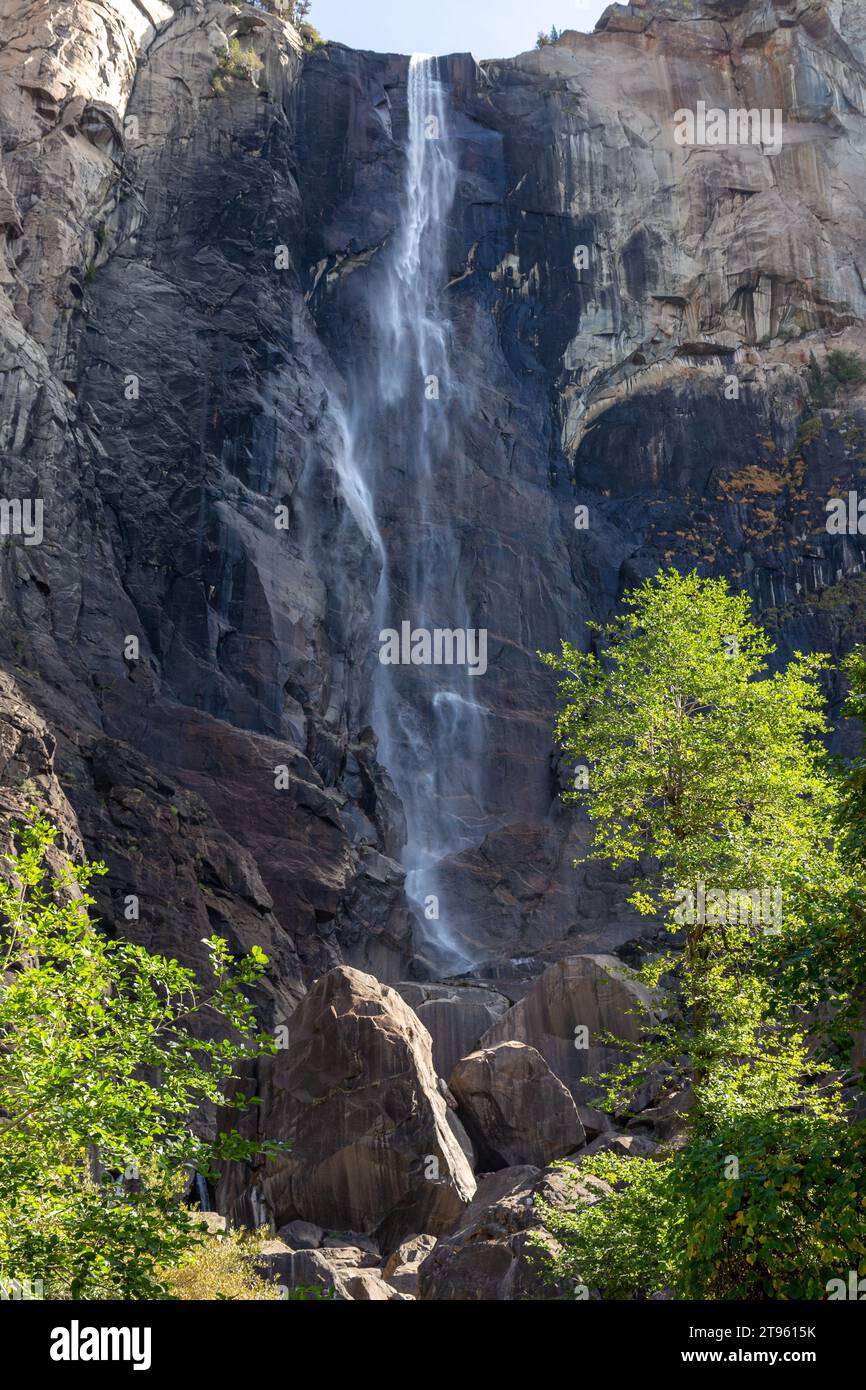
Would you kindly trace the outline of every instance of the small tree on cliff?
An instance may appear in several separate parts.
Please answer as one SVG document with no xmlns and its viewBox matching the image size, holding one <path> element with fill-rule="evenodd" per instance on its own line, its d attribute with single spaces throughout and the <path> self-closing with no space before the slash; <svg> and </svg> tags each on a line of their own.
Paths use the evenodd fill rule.
<svg viewBox="0 0 866 1390">
<path fill-rule="evenodd" d="M 251 0 L 255 7 L 264 9 L 279 16 L 297 28 L 307 20 L 312 7 L 311 0 Z"/>
<path fill-rule="evenodd" d="M 18 851 L 8 856 L 0 893 L 0 1280 L 26 1292 L 42 1281 L 45 1296 L 64 1298 L 158 1298 L 167 1294 L 161 1268 L 179 1265 L 203 1237 L 180 1201 L 191 1167 L 208 1174 L 215 1158 L 243 1158 L 274 1146 L 249 1144 L 232 1131 L 212 1146 L 197 1138 L 188 1126 L 202 1102 L 227 1104 L 223 1091 L 239 1059 L 273 1050 L 273 1041 L 258 1032 L 246 989 L 260 977 L 267 960 L 258 947 L 240 963 L 232 960 L 226 942 L 215 936 L 207 942 L 213 975 L 208 991 L 178 962 L 99 934 L 90 921 L 88 883 L 104 866 L 69 864 L 51 878 L 44 862 L 57 833 L 34 812 L 17 832 Z M 217 1041 L 188 1032 L 195 1018 L 209 1018 L 232 1035 Z"/>
</svg>

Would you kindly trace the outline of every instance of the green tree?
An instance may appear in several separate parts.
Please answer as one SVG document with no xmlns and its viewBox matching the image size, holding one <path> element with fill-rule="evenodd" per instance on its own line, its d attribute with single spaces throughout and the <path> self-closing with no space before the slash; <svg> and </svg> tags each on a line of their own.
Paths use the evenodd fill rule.
<svg viewBox="0 0 866 1390">
<path fill-rule="evenodd" d="M 841 1091 L 866 977 L 862 923 L 864 784 L 861 761 L 836 776 L 821 741 L 828 728 L 818 679 L 826 659 L 798 655 L 780 672 L 767 671 L 772 645 L 750 618 L 747 598 L 730 594 L 724 582 L 663 572 L 625 597 L 625 614 L 595 631 L 596 652 L 580 652 L 569 643 L 545 662 L 563 673 L 557 735 L 569 755 L 588 769 L 588 786 L 566 798 L 584 802 L 593 829 L 588 858 L 639 869 L 632 901 L 643 913 L 657 914 L 678 940 L 638 974 L 657 991 L 657 1006 L 631 1061 L 606 1078 L 608 1108 L 621 1109 L 649 1069 L 665 1064 L 673 1081 L 693 1081 L 694 1102 L 683 1147 L 648 1160 L 586 1159 L 580 1173 L 606 1178 L 611 1188 L 598 1202 L 544 1211 L 547 1227 L 561 1244 L 549 1257 L 553 1276 L 596 1281 L 608 1293 L 670 1291 L 689 1298 L 821 1298 L 831 1284 L 866 1265 L 866 1203 L 863 1186 L 866 1129 L 848 1122 Z M 859 653 L 847 664 L 853 689 L 845 712 L 860 717 L 866 712 L 866 665 Z"/>
<path fill-rule="evenodd" d="M 683 944 L 644 970 L 645 982 L 657 988 L 665 973 L 678 979 L 677 1000 L 667 1000 L 670 1022 L 655 1022 L 633 1063 L 611 1077 L 611 1099 L 621 1102 L 628 1087 L 655 1063 L 685 1060 L 695 1085 L 694 1124 L 712 1129 L 725 1115 L 798 1102 L 823 1105 L 823 1092 L 801 1085 L 810 1064 L 798 1007 L 780 1011 L 771 964 L 778 957 L 777 930 L 799 919 L 801 901 L 825 872 L 834 791 L 819 737 L 827 728 L 818 676 L 826 663 L 823 657 L 797 655 L 784 671 L 768 674 L 767 658 L 774 649 L 750 617 L 748 598 L 730 594 L 724 582 L 664 572 L 625 597 L 625 613 L 595 632 L 599 652 L 580 652 L 568 643 L 544 661 L 564 674 L 556 733 L 567 753 L 588 767 L 588 787 L 565 797 L 585 803 L 594 834 L 587 858 L 641 866 L 641 876 L 630 901 L 644 914 L 660 915 Z"/>
<path fill-rule="evenodd" d="M 213 977 L 207 989 L 181 964 L 124 941 L 112 941 L 93 927 L 88 885 L 104 866 L 67 863 L 53 876 L 47 871 L 46 855 L 56 856 L 56 831 L 34 811 L 16 832 L 17 851 L 5 857 L 6 873 L 0 885 L 0 1279 L 43 1283 L 45 1295 L 64 1298 L 153 1298 L 167 1295 L 162 1268 L 177 1265 L 204 1236 L 180 1201 L 192 1168 L 209 1176 L 215 1158 L 241 1158 L 279 1146 L 250 1144 L 233 1132 L 208 1145 L 189 1126 L 202 1103 L 228 1104 L 223 1091 L 239 1060 L 273 1050 L 273 1041 L 258 1031 L 248 993 L 267 962 L 260 948 L 236 962 L 223 938 L 207 940 Z M 245 1106 L 242 1094 L 229 1103 Z M 222 1037 L 203 1036 L 218 1028 Z M 199 1023 L 202 1037 L 189 1031 Z"/>
<path fill-rule="evenodd" d="M 834 406 L 838 397 L 866 382 L 866 364 L 856 353 L 836 348 L 828 354 L 823 369 L 819 364 L 814 352 L 810 353 L 808 374 L 810 395 L 814 404 L 820 407 Z"/>
<path fill-rule="evenodd" d="M 275 14 L 297 27 L 306 21 L 312 8 L 311 0 L 252 0 L 254 6 Z"/>
</svg>

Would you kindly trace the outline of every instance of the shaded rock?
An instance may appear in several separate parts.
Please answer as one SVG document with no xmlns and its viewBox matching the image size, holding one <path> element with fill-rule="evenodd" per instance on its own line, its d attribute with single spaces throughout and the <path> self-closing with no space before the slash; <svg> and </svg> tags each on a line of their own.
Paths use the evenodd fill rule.
<svg viewBox="0 0 866 1390">
<path fill-rule="evenodd" d="M 324 1233 L 321 1228 L 310 1222 L 297 1220 L 288 1223 L 278 1229 L 277 1236 L 282 1239 L 292 1250 L 317 1249 L 322 1243 Z"/>
<path fill-rule="evenodd" d="M 465 1301 L 544 1300 L 568 1295 L 568 1285 L 554 1283 L 544 1277 L 530 1238 L 545 1231 L 535 1204 L 536 1195 L 549 1203 L 566 1206 L 575 1202 L 593 1202 L 610 1187 L 596 1179 L 580 1177 L 579 1172 L 569 1183 L 561 1172 L 544 1172 L 530 1165 L 505 1169 L 480 1179 L 476 1195 L 453 1231 L 440 1239 L 419 1268 L 419 1300 Z M 555 1247 L 552 1236 L 547 1241 Z"/>
<path fill-rule="evenodd" d="M 260 1088 L 263 1104 L 257 1108 L 262 1132 L 289 1142 L 292 1151 L 261 1166 L 254 1182 L 279 1227 L 294 1220 L 310 1221 L 336 1232 L 349 1230 L 375 1236 L 386 1251 L 419 1229 L 440 1233 L 453 1224 L 476 1188 L 472 1171 L 450 1128 L 447 1110 L 433 1070 L 429 1035 L 397 992 L 348 967 L 340 967 L 319 978 L 289 1021 L 287 1049 L 265 1060 Z M 236 1164 L 224 1176 L 222 1203 L 243 1214 L 250 1181 Z"/>
<path fill-rule="evenodd" d="M 520 1041 L 536 1049 L 578 1102 L 590 1102 L 598 1093 L 598 1087 L 581 1079 L 585 1076 L 598 1076 L 626 1058 L 625 1051 L 592 1041 L 604 1032 L 628 1040 L 637 1040 L 642 1010 L 652 1004 L 649 990 L 631 978 L 619 959 L 605 955 L 580 955 L 564 959 L 549 968 L 528 994 L 491 1027 L 482 1039 L 481 1046 L 486 1049 L 509 1040 Z M 650 1080 L 640 1090 L 633 1105 L 638 1109 L 649 1103 L 658 1087 Z M 586 1029 L 589 1048 L 574 1046 L 583 1039 L 577 1030 Z"/>
<path fill-rule="evenodd" d="M 577 1110 L 588 1141 L 595 1138 L 602 1134 L 607 1133 L 613 1130 L 613 1123 L 610 1116 L 606 1113 L 586 1105 L 578 1105 Z"/>
<path fill-rule="evenodd" d="M 657 1105 L 649 1107 L 641 1112 L 640 1116 L 629 1122 L 629 1129 L 648 1125 L 652 1127 L 653 1137 L 662 1141 L 669 1142 L 681 1139 L 687 1133 L 687 1117 L 694 1101 L 692 1086 L 686 1086 L 662 1097 Z"/>
<path fill-rule="evenodd" d="M 511 1007 L 506 995 L 485 987 L 431 983 L 399 982 L 394 986 L 412 1008 L 431 1034 L 434 1066 L 440 1077 L 448 1078 L 458 1060 L 473 1051 L 489 1027 Z"/>
<path fill-rule="evenodd" d="M 492 1169 L 531 1164 L 539 1167 L 583 1145 L 586 1136 L 571 1093 L 552 1072 L 536 1048 L 517 1042 L 508 1042 L 473 1053 L 458 1062 L 450 1078 L 450 1086 L 482 1167 Z"/>
<path fill-rule="evenodd" d="M 315 1287 L 332 1294 L 340 1301 L 383 1301 L 403 1296 L 385 1284 L 378 1270 L 352 1261 L 352 1251 L 301 1250 L 294 1252 L 267 1249 L 255 1259 L 256 1268 L 263 1274 L 289 1291 L 305 1287 Z"/>
</svg>

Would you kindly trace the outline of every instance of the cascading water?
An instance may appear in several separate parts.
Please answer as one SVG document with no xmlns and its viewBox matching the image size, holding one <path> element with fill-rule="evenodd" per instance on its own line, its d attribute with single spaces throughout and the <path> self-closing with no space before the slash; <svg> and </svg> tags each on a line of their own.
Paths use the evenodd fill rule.
<svg viewBox="0 0 866 1390">
<path fill-rule="evenodd" d="M 457 191 L 458 161 L 440 59 L 414 54 L 408 70 L 408 132 L 402 221 L 370 290 L 370 316 L 374 353 L 350 387 L 349 428 L 355 458 L 369 484 L 384 556 L 375 607 L 376 632 L 410 630 L 479 632 L 467 611 L 461 580 L 467 552 L 456 521 L 453 497 L 444 502 L 461 415 L 469 406 L 453 366 L 452 327 L 443 303 L 448 281 L 448 224 Z M 405 811 L 408 837 L 402 858 L 407 872 L 406 891 L 424 925 L 426 954 L 440 971 L 459 972 L 474 962 L 454 932 L 454 909 L 441 896 L 439 867 L 445 857 L 476 844 L 484 830 L 479 786 L 487 715 L 469 664 L 443 664 L 377 665 L 372 713 L 379 738 L 379 759 L 389 771 Z"/>
</svg>

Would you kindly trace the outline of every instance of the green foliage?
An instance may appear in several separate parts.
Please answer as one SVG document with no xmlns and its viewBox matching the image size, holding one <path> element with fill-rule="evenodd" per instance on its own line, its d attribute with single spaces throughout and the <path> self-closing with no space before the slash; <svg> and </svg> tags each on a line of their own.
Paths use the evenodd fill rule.
<svg viewBox="0 0 866 1390">
<path fill-rule="evenodd" d="M 539 1211 L 553 1240 L 543 1234 L 533 1236 L 551 1279 L 577 1281 L 609 1298 L 645 1297 L 665 1289 L 678 1298 L 704 1300 L 825 1299 L 830 1281 L 866 1271 L 866 1203 L 861 1182 L 866 1156 L 866 1129 L 801 1113 L 770 1118 L 749 1116 L 658 1160 L 603 1154 L 581 1160 L 573 1178 L 600 1177 L 613 1189 L 591 1204 L 577 1202 L 565 1209 L 539 1202 Z"/>
<path fill-rule="evenodd" d="M 799 429 L 794 449 L 798 451 L 809 444 L 813 443 L 820 435 L 823 427 L 820 417 L 814 416 L 807 419 Z"/>
<path fill-rule="evenodd" d="M 628 1089 L 651 1066 L 664 1062 L 695 1078 L 694 1123 L 711 1129 L 732 1114 L 800 1103 L 832 1106 L 833 1100 L 802 1085 L 808 1057 L 799 1006 L 779 1000 L 774 982 L 776 906 L 783 905 L 786 928 L 800 920 L 800 905 L 825 872 L 833 792 L 819 735 L 827 728 L 817 677 L 826 664 L 822 657 L 797 655 L 783 672 L 767 674 L 770 643 L 750 617 L 748 598 L 729 594 L 725 582 L 662 572 L 625 597 L 626 613 L 595 632 L 601 654 L 581 652 L 564 642 L 562 655 L 542 658 L 564 672 L 556 734 L 570 756 L 589 763 L 589 787 L 564 799 L 585 801 L 594 834 L 587 858 L 653 865 L 630 899 L 640 912 L 662 917 L 684 946 L 643 969 L 643 982 L 656 989 L 665 973 L 674 976 L 685 1011 L 666 1000 L 668 1016 L 648 1028 L 633 1063 L 609 1077 L 608 1105 L 621 1105 Z M 696 906 L 701 883 L 717 897 L 701 919 Z"/>
<path fill-rule="evenodd" d="M 282 1295 L 285 1301 L 336 1301 L 337 1297 L 334 1287 L 323 1288 L 315 1285 L 300 1285 L 288 1290 Z"/>
<path fill-rule="evenodd" d="M 278 1146 L 251 1144 L 232 1131 L 211 1147 L 191 1133 L 189 1122 L 204 1101 L 226 1106 L 224 1086 L 235 1074 L 238 1060 L 274 1050 L 272 1040 L 258 1033 L 247 989 L 260 978 L 267 960 L 259 948 L 237 963 L 222 938 L 207 940 L 212 979 L 206 991 L 189 969 L 128 942 L 109 940 L 92 927 L 88 884 L 104 866 L 65 864 L 50 877 L 45 856 L 58 860 L 55 830 L 34 811 L 17 833 L 18 851 L 6 857 L 6 878 L 0 888 L 0 1276 L 44 1281 L 46 1295 L 63 1298 L 154 1298 L 164 1293 L 161 1268 L 177 1263 L 203 1236 L 178 1201 L 192 1168 L 211 1175 L 214 1159 L 243 1158 Z M 198 1025 L 204 1034 L 218 1025 L 225 1036 L 217 1040 L 190 1032 Z"/>
<path fill-rule="evenodd" d="M 841 796 L 837 819 L 844 838 L 846 852 L 866 870 L 866 739 L 864 746 L 860 754 L 839 771 Z M 842 668 L 849 681 L 849 693 L 841 711 L 845 717 L 860 720 L 866 725 L 866 648 L 858 644 L 845 660 Z"/>
<path fill-rule="evenodd" d="M 866 1264 L 866 1198 L 862 1191 L 866 1129 L 848 1123 L 840 1083 L 851 1075 L 853 1034 L 862 1027 L 866 980 L 866 756 L 834 769 L 820 738 L 828 729 L 818 680 L 826 659 L 797 654 L 784 670 L 770 675 L 766 663 L 773 649 L 750 617 L 747 598 L 730 594 L 724 582 L 663 572 L 625 597 L 625 615 L 594 631 L 598 652 L 582 653 L 569 644 L 545 662 L 563 673 L 557 733 L 568 755 L 589 765 L 588 788 L 565 799 L 584 801 L 593 828 L 588 858 L 639 866 L 644 873 L 631 899 L 640 911 L 660 916 L 678 940 L 637 974 L 657 995 L 630 1061 L 605 1078 L 607 1107 L 620 1110 L 650 1068 L 665 1066 L 670 1081 L 694 1086 L 684 1147 L 651 1160 L 584 1160 L 580 1167 L 615 1184 L 612 1192 L 596 1205 L 543 1213 L 560 1246 L 549 1253 L 553 1276 L 581 1277 L 613 1297 L 670 1289 L 676 1296 L 696 1298 L 824 1298 L 831 1279 L 843 1279 Z M 852 688 L 844 713 L 862 719 L 866 713 L 866 654 L 860 648 L 845 662 Z M 781 919 L 756 913 L 757 891 L 771 886 Z"/>
<path fill-rule="evenodd" d="M 856 353 L 838 349 L 828 353 L 825 368 L 821 368 L 814 354 L 811 352 L 808 372 L 810 397 L 817 406 L 830 406 L 834 404 L 841 393 L 866 382 L 866 364 Z"/>
<path fill-rule="evenodd" d="M 851 1069 L 854 1038 L 866 1025 L 866 910 L 863 903 L 866 886 L 866 740 L 861 738 L 861 752 L 845 764 L 838 760 L 835 767 L 834 854 L 827 856 L 827 874 L 814 884 L 802 907 L 801 918 L 787 933 L 775 967 L 779 992 L 799 999 L 802 1008 L 821 1018 L 821 1028 L 816 1047 L 843 1074 Z M 866 723 L 866 649 L 858 645 L 841 664 L 851 687 L 841 710 L 844 716 Z M 866 1079 L 861 1069 L 859 1079 L 861 1086 Z"/>
<path fill-rule="evenodd" d="M 824 657 L 798 655 L 783 672 L 767 676 L 767 658 L 774 649 L 750 617 L 748 596 L 730 594 L 724 581 L 662 572 L 623 599 L 627 611 L 605 627 L 590 625 L 603 655 L 584 653 L 563 642 L 561 655 L 542 657 L 550 667 L 564 671 L 559 693 L 565 703 L 555 729 L 563 748 L 576 759 L 587 758 L 591 766 L 588 790 L 568 794 L 564 800 L 584 801 L 593 823 L 594 841 L 589 857 L 621 865 L 649 853 L 659 862 L 659 892 L 648 891 L 637 903 L 654 911 L 679 886 L 697 879 L 748 884 L 798 875 L 804 855 L 821 838 L 831 797 L 821 746 L 812 736 L 826 731 L 822 696 L 815 679 L 827 664 Z"/>
<path fill-rule="evenodd" d="M 227 48 L 220 54 L 217 68 L 211 79 L 212 89 L 216 92 L 224 92 L 226 80 L 235 79 L 248 81 L 255 84 L 256 78 L 265 65 L 253 49 L 244 49 L 236 36 L 229 40 Z"/>
<path fill-rule="evenodd" d="M 557 42 L 561 36 L 561 31 L 557 31 L 556 26 L 551 26 L 549 33 L 539 30 L 536 42 L 536 48 L 539 49 Z"/>
<path fill-rule="evenodd" d="M 849 1126 L 810 1114 L 786 1114 L 769 1119 L 746 1116 L 707 1139 L 697 1141 L 674 1159 L 675 1184 L 682 1195 L 680 1221 L 686 1249 L 679 1276 L 679 1290 L 685 1298 L 762 1299 L 824 1299 L 829 1279 L 846 1278 L 850 1270 L 866 1271 L 866 1196 L 863 1191 L 866 1133 L 863 1125 Z M 739 1165 L 736 1178 L 724 1176 L 733 1156 Z"/>
<path fill-rule="evenodd" d="M 608 1193 L 602 1187 L 594 1201 L 571 1200 L 565 1207 L 537 1201 L 537 1209 L 555 1243 L 541 1233 L 533 1233 L 530 1240 L 552 1279 L 572 1282 L 602 1291 L 605 1297 L 614 1299 L 645 1296 L 670 1286 L 678 1264 L 672 1257 L 671 1239 L 677 1219 L 670 1161 L 660 1162 L 605 1153 L 581 1159 L 579 1169 L 563 1161 L 553 1165 L 568 1177 L 576 1198 L 578 1179 L 595 1178 L 612 1187 Z"/>
<path fill-rule="evenodd" d="M 304 46 L 307 51 L 313 52 L 320 48 L 324 47 L 326 42 L 319 31 L 314 26 L 304 23 L 300 25 L 299 30 Z"/>
</svg>

